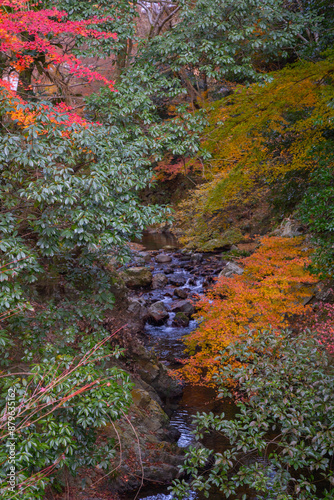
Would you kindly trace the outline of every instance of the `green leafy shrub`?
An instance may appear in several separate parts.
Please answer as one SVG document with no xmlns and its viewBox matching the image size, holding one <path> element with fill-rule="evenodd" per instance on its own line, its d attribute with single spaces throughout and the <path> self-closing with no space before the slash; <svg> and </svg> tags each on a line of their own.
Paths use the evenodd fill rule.
<svg viewBox="0 0 334 500">
<path fill-rule="evenodd" d="M 99 429 L 122 417 L 131 403 L 131 385 L 128 374 L 114 367 L 109 369 L 105 363 L 120 352 L 112 351 L 106 344 L 110 337 L 106 337 L 83 355 L 75 357 L 70 355 L 46 356 L 23 371 L 10 373 L 1 372 L 0 417 L 0 460 L 2 464 L 0 493 L 2 499 L 20 498 L 26 500 L 33 498 L 44 498 L 45 489 L 47 485 L 54 482 L 55 477 L 65 465 L 73 475 L 80 467 L 89 466 L 108 469 L 115 450 L 115 443 L 109 439 L 98 440 Z M 15 477 L 14 487 L 10 480 L 10 473 L 14 470 Z"/>
<path fill-rule="evenodd" d="M 225 352 L 221 357 L 222 367 L 217 378 L 221 397 L 233 397 L 228 386 L 238 390 L 237 415 L 229 421 L 224 415 L 198 414 L 195 420 L 197 427 L 196 435 L 199 440 L 206 433 L 217 432 L 227 438 L 229 443 L 224 450 L 215 451 L 200 447 L 191 449 L 188 453 L 182 470 L 193 477 L 189 484 L 183 481 L 176 481 L 174 491 L 178 498 L 185 498 L 189 488 L 201 491 L 208 497 L 211 490 L 218 490 L 227 497 L 244 499 L 257 497 L 269 500 L 299 500 L 332 499 L 334 494 L 334 475 L 333 464 L 334 442 L 334 400 L 333 393 L 334 367 L 325 349 L 321 347 L 309 331 L 296 338 L 288 332 L 261 331 L 227 346 Z"/>
</svg>

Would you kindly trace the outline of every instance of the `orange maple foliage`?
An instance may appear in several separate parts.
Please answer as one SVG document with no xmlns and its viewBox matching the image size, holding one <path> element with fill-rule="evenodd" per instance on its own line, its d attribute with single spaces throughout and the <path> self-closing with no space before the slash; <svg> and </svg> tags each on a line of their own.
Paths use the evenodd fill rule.
<svg viewBox="0 0 334 500">
<path fill-rule="evenodd" d="M 309 306 L 303 306 L 303 300 L 310 295 L 310 286 L 318 280 L 306 270 L 310 250 L 306 248 L 303 237 L 287 238 L 270 236 L 263 238 L 260 246 L 254 254 L 239 261 L 244 267 L 244 273 L 229 278 L 220 277 L 206 296 L 198 302 L 199 310 L 197 316 L 200 321 L 199 328 L 184 339 L 186 343 L 190 358 L 179 372 L 183 378 L 195 383 L 212 383 L 214 374 L 218 372 L 218 362 L 217 357 L 224 348 L 241 334 L 250 329 L 250 335 L 256 335 L 270 326 L 274 329 L 280 329 L 288 327 L 289 321 L 293 315 L 302 315 Z"/>
</svg>

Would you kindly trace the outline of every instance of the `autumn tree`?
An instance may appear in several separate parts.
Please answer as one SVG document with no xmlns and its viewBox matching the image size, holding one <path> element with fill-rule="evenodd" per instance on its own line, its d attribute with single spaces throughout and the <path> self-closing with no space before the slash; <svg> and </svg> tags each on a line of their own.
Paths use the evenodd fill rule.
<svg viewBox="0 0 334 500">
<path fill-rule="evenodd" d="M 198 311 L 199 327 L 184 339 L 190 356 L 180 373 L 189 380 L 193 382 L 213 383 L 213 378 L 219 367 L 218 355 L 226 349 L 229 344 L 233 342 L 249 328 L 256 332 L 267 329 L 269 325 L 275 329 L 287 327 L 292 317 L 303 314 L 306 310 L 303 301 L 310 293 L 309 287 L 316 282 L 315 278 L 305 271 L 305 267 L 309 261 L 306 249 L 303 250 L 303 240 L 299 238 L 285 238 L 272 236 L 263 238 L 260 247 L 250 256 L 239 261 L 244 269 L 243 274 L 227 277 L 221 276 L 204 297 L 198 303 Z"/>
<path fill-rule="evenodd" d="M 11 87 L 16 90 L 17 85 L 20 96 L 28 99 L 32 97 L 45 99 L 50 93 L 50 87 L 54 87 L 56 91 L 52 97 L 59 102 L 69 101 L 69 83 L 73 77 L 88 81 L 99 80 L 108 85 L 112 88 L 112 83 L 106 77 L 84 65 L 80 61 L 73 53 L 75 41 L 78 37 L 86 39 L 117 39 L 116 33 L 99 31 L 94 27 L 107 20 L 96 17 L 74 21 L 69 20 L 65 11 L 59 11 L 54 8 L 48 9 L 42 9 L 39 4 L 32 4 L 18 1 L 14 2 L 3 0 L 1 4 L 1 49 L 2 55 L 0 67 L 2 78 L 11 83 Z"/>
<path fill-rule="evenodd" d="M 235 88 L 232 95 L 214 103 L 207 108 L 209 124 L 204 134 L 202 148 L 212 156 L 204 162 L 201 156 L 191 162 L 201 171 L 204 165 L 207 182 L 194 192 L 184 204 L 180 213 L 180 223 L 184 223 L 184 218 L 191 218 L 192 224 L 185 228 L 184 242 L 197 246 L 206 238 L 206 222 L 218 212 L 226 211 L 233 206 L 250 206 L 256 204 L 262 193 L 267 192 L 278 212 L 283 215 L 291 213 L 306 194 L 311 201 L 312 192 L 324 183 L 319 180 L 324 176 L 330 178 L 333 165 L 331 151 L 333 128 L 333 109 L 331 102 L 333 95 L 333 53 L 329 50 L 319 62 L 302 62 L 271 74 L 272 81 L 265 84 L 254 84 L 248 87 L 240 86 Z M 307 207 L 320 215 L 320 205 L 306 203 L 302 220 L 306 220 Z M 326 197 L 323 190 L 323 202 Z"/>
</svg>

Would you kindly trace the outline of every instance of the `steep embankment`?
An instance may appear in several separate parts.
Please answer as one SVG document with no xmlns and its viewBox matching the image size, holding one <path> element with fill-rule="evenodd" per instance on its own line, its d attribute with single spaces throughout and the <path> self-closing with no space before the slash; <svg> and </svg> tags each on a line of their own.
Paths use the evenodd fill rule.
<svg viewBox="0 0 334 500">
<path fill-rule="evenodd" d="M 199 156 L 189 161 L 188 166 L 201 182 L 177 207 L 176 228 L 182 242 L 190 248 L 209 251 L 240 242 L 246 235 L 263 234 L 295 211 L 302 223 L 308 225 L 310 230 L 317 234 L 321 257 L 334 242 L 331 230 L 333 226 L 333 174 L 334 108 L 332 104 L 334 96 L 334 85 L 332 76 L 334 68 L 333 53 L 328 53 L 326 58 L 317 62 L 303 62 L 271 74 L 269 83 L 235 87 L 234 92 L 223 99 L 207 105 L 208 126 L 204 132 L 201 147 L 211 156 L 207 160 Z M 324 269 L 330 267 L 325 257 L 319 262 Z"/>
</svg>

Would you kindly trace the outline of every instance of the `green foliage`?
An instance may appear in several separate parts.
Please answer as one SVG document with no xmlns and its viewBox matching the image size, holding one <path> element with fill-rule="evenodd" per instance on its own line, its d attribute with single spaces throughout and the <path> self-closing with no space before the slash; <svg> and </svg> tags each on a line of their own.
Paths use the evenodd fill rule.
<svg viewBox="0 0 334 500">
<path fill-rule="evenodd" d="M 302 57 L 315 59 L 318 58 L 321 52 L 333 46 L 334 36 L 334 27 L 333 23 L 334 19 L 334 5 L 333 0 L 302 0 L 298 6 L 307 24 L 307 20 L 313 19 L 313 30 L 306 29 L 303 33 L 303 37 L 301 39 L 304 43 L 301 53 Z"/>
<path fill-rule="evenodd" d="M 56 7 L 60 10 L 65 10 L 68 14 L 71 20 L 99 18 L 106 18 L 105 22 L 96 26 L 97 31 L 117 32 L 117 40 L 112 40 L 103 38 L 84 40 L 78 40 L 75 51 L 80 57 L 99 57 L 101 66 L 101 61 L 115 55 L 113 62 L 121 72 L 129 63 L 130 59 L 132 46 L 138 41 L 136 34 L 136 20 L 138 16 L 138 12 L 136 8 L 136 2 L 130 2 L 123 0 L 112 1 L 102 0 L 97 3 L 87 2 L 83 0 L 58 0 L 50 2 L 42 1 L 46 7 L 52 8 Z"/>
<path fill-rule="evenodd" d="M 334 177 L 333 162 L 326 167 L 320 168 L 311 176 L 310 183 L 303 200 L 299 208 L 299 216 L 301 221 L 307 224 L 314 237 L 314 242 L 317 247 L 316 252 L 313 258 L 313 264 L 311 268 L 314 272 L 322 277 L 332 277 L 334 273 L 334 186 L 333 188 Z M 333 149 L 328 152 L 333 156 Z"/>
<path fill-rule="evenodd" d="M 200 79 L 207 78 L 247 81 L 257 80 L 260 76 L 257 70 L 260 62 L 264 64 L 279 58 L 287 58 L 288 50 L 295 46 L 297 33 L 302 30 L 303 19 L 298 13 L 292 12 L 285 8 L 283 1 L 271 0 L 239 0 L 235 2 L 228 0 L 199 0 L 194 3 L 184 0 L 181 4 L 180 22 L 170 31 L 163 36 L 155 38 L 152 43 L 150 49 L 156 60 L 161 64 L 168 65 L 172 71 L 177 71 L 184 82 L 185 87 L 192 88 L 194 92 L 200 92 Z"/>
<path fill-rule="evenodd" d="M 296 338 L 289 332 L 262 331 L 258 335 L 248 336 L 228 346 L 221 357 L 222 367 L 217 377 L 221 397 L 232 397 L 226 385 L 234 384 L 240 395 L 237 414 L 232 420 L 226 420 L 224 415 L 198 414 L 196 418 L 197 429 L 196 436 L 200 439 L 204 433 L 218 432 L 228 439 L 229 446 L 217 453 L 202 447 L 190 449 L 182 470 L 193 476 L 193 480 L 188 484 L 183 481 L 175 481 L 174 492 L 178 498 L 186 498 L 189 489 L 207 492 L 218 490 L 227 497 L 244 498 L 254 498 L 254 494 L 269 500 L 315 499 L 320 498 L 330 500 L 334 493 L 334 477 L 332 465 L 334 445 L 334 414 L 333 389 L 334 369 L 326 352 L 312 336 L 310 331 Z"/>
<path fill-rule="evenodd" d="M 162 207 L 141 205 L 138 194 L 151 179 L 152 175 L 143 156 L 140 142 L 126 143 L 117 127 L 76 121 L 48 103 L 25 103 L 4 88 L 0 105 L 1 120 L 0 251 L 1 266 L 0 283 L 0 318 L 4 325 L 0 335 L 1 363 L 9 369 L 1 373 L 1 394 L 5 393 L 10 383 L 15 386 L 20 413 L 15 418 L 17 432 L 23 428 L 16 442 L 18 490 L 21 499 L 42 498 L 48 476 L 52 478 L 55 472 L 66 465 L 72 472 L 84 465 L 108 467 L 114 443 L 97 444 L 98 428 L 119 417 L 126 410 L 130 400 L 128 375 L 105 365 L 113 353 L 107 348 L 99 349 L 111 334 L 104 326 L 105 315 L 115 302 L 112 292 L 113 279 L 106 267 L 112 257 L 124 262 L 129 256 L 128 241 L 139 236 L 146 226 L 163 220 L 168 210 Z M 3 396 L 0 402 L 2 418 L 2 440 L 6 441 L 7 410 Z M 78 352 L 87 361 L 88 354 L 94 352 L 97 365 L 83 363 L 76 369 Z M 27 375 L 19 379 L 11 375 L 15 364 L 19 364 Z M 8 468 L 7 450 L 2 446 L 1 462 L 6 461 L 5 476 Z M 8 484 L 4 483 L 1 498 L 12 498 L 12 492 L 6 493 Z"/>
<path fill-rule="evenodd" d="M 125 242 L 141 233 L 147 224 L 157 222 L 163 217 L 163 210 L 157 207 L 140 205 L 137 194 L 149 181 L 151 176 L 142 157 L 141 145 L 133 144 L 131 150 L 125 148 L 117 129 L 98 126 L 85 127 L 76 125 L 54 125 L 49 118 L 50 106 L 41 105 L 30 105 L 30 110 L 36 114 L 36 120 L 22 129 L 14 124 L 3 127 L 0 141 L 2 145 L 0 159 L 2 170 L 1 200 L 2 204 L 1 223 L 2 280 L 3 288 L 2 312 L 18 307 L 29 296 L 29 284 L 44 276 L 54 282 L 61 280 L 61 274 L 67 273 L 72 287 L 99 295 L 104 287 L 107 292 L 109 285 L 107 275 L 93 264 L 107 262 L 111 255 L 117 254 L 124 259 Z M 5 101 L 3 101 L 2 120 L 6 117 Z"/>
<path fill-rule="evenodd" d="M 0 459 L 2 464 L 1 477 L 1 499 L 20 498 L 27 500 L 33 498 L 44 498 L 45 487 L 54 480 L 53 475 L 65 466 L 74 474 L 79 467 L 88 466 L 109 469 L 110 458 L 114 455 L 114 442 L 110 440 L 98 441 L 98 430 L 123 416 L 131 401 L 129 375 L 116 368 L 106 368 L 106 362 L 113 356 L 118 356 L 119 352 L 113 352 L 101 342 L 81 356 L 76 358 L 70 355 L 56 356 L 46 354 L 38 364 L 31 365 L 26 373 L 2 375 L 2 380 L 0 405 L 2 409 L 0 420 Z M 9 482 L 9 472 L 14 464 L 17 484 L 13 491 Z M 13 448 L 12 458 L 9 452 L 11 444 Z"/>
<path fill-rule="evenodd" d="M 205 157 L 205 153 L 200 146 L 200 138 L 207 123 L 204 111 L 193 113 L 189 111 L 187 106 L 180 104 L 169 113 L 166 108 L 169 102 L 181 99 L 185 92 L 178 80 L 162 73 L 153 65 L 140 60 L 121 75 L 117 87 L 117 93 L 111 92 L 107 89 L 103 89 L 99 95 L 92 95 L 88 101 L 89 110 L 93 118 L 101 120 L 117 132 L 119 140 L 123 140 L 127 147 L 131 150 L 135 147 L 141 150 L 142 160 L 148 165 L 161 160 L 169 153 L 175 156 L 187 157 L 198 154 Z"/>
</svg>

